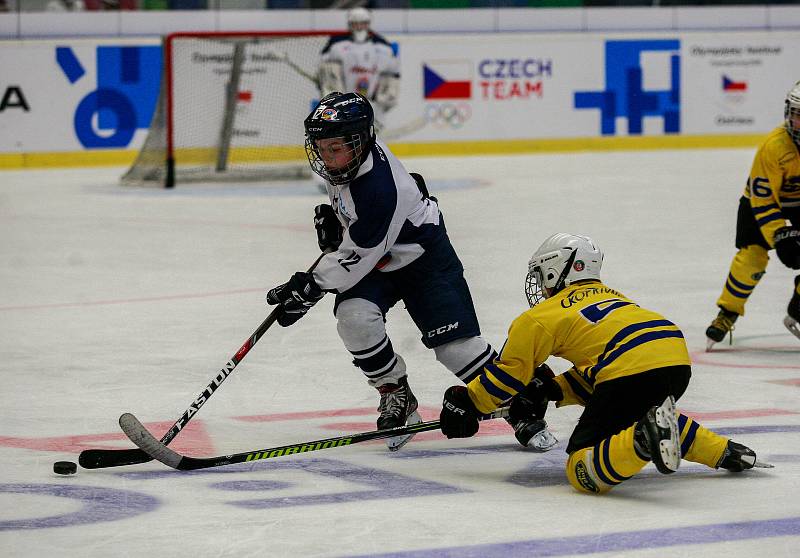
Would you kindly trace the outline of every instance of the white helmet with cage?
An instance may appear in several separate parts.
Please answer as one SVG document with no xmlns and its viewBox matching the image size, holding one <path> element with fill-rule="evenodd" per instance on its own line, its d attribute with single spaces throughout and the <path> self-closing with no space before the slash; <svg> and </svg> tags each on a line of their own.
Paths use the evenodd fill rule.
<svg viewBox="0 0 800 558">
<path fill-rule="evenodd" d="M 784 113 L 785 123 L 785 127 L 788 133 L 792 138 L 794 142 L 800 145 L 800 81 L 798 81 L 787 94 L 785 101 L 785 108 Z"/>
<path fill-rule="evenodd" d="M 548 238 L 534 253 L 529 262 L 525 290 L 529 305 L 533 306 L 544 298 L 552 296 L 564 288 L 576 282 L 586 280 L 599 280 L 604 255 L 591 238 L 567 233 L 556 233 Z"/>
<path fill-rule="evenodd" d="M 371 15 L 369 11 L 362 7 L 356 7 L 349 10 L 347 14 L 347 18 L 348 28 L 352 35 L 354 41 L 361 44 L 367 40 L 369 33 L 369 29 L 371 22 Z"/>
</svg>

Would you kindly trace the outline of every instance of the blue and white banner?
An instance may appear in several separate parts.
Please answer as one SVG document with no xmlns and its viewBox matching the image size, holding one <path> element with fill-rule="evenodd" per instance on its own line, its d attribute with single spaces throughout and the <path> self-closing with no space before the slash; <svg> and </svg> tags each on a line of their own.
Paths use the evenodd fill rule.
<svg viewBox="0 0 800 558">
<path fill-rule="evenodd" d="M 800 35 L 789 32 L 682 33 L 626 34 L 541 34 L 401 35 L 389 38 L 398 43 L 402 75 L 398 106 L 386 115 L 385 130 L 401 130 L 395 142 L 443 142 L 576 138 L 760 134 L 781 123 L 784 94 L 800 76 Z M 141 146 L 157 102 L 162 70 L 162 57 L 159 39 L 123 40 L 68 40 L 0 42 L 0 154 L 120 150 L 136 150 Z M 209 76 L 189 68 L 190 82 L 177 93 L 181 98 L 177 108 L 208 95 Z M 294 94 L 270 82 L 269 98 L 278 103 Z M 250 117 L 257 121 L 259 108 L 251 101 Z M 248 95 L 264 96 L 264 92 L 251 88 Z M 205 104 L 213 112 L 215 102 Z M 209 123 L 217 119 L 209 112 Z"/>
</svg>

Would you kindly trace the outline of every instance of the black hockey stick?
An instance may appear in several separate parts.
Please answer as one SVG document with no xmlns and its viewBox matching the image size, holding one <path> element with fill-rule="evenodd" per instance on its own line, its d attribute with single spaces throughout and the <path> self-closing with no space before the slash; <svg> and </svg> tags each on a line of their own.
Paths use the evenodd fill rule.
<svg viewBox="0 0 800 558">
<path fill-rule="evenodd" d="M 389 438 L 440 429 L 440 420 L 424 422 L 389 429 L 366 432 L 263 449 L 215 457 L 198 458 L 181 455 L 156 439 L 133 414 L 125 413 L 119 419 L 120 426 L 127 436 L 144 452 L 151 457 L 174 469 L 181 470 L 192 470 L 208 468 L 267 459 L 350 445 L 372 440 Z M 484 420 L 504 417 L 508 416 L 508 408 L 504 407 L 485 415 L 480 416 L 478 420 Z"/>
<path fill-rule="evenodd" d="M 160 441 L 165 445 L 169 444 L 208 400 L 247 354 L 257 342 L 279 317 L 281 307 L 277 306 L 267 317 L 241 347 L 209 383 L 203 391 L 196 397 L 183 414 L 163 436 Z M 104 468 L 144 463 L 152 459 L 149 455 L 138 448 L 132 449 L 90 449 L 82 451 L 79 455 L 79 463 L 83 468 L 90 469 Z M 321 259 L 328 252 L 323 252 L 314 262 L 308 270 L 309 273 L 315 268 Z"/>
</svg>

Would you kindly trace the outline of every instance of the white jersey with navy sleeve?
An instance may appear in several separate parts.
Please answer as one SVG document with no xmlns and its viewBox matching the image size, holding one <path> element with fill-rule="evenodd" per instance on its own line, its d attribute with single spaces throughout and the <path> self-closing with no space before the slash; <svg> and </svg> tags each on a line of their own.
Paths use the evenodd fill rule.
<svg viewBox="0 0 800 558">
<path fill-rule="evenodd" d="M 420 257 L 429 246 L 446 238 L 446 230 L 437 204 L 433 199 L 423 197 L 416 183 L 400 162 L 381 141 L 376 141 L 354 180 L 340 188 L 327 184 L 331 204 L 344 227 L 343 240 L 337 251 L 325 255 L 313 272 L 314 279 L 323 290 L 341 293 L 351 288 L 374 269 L 384 272 L 400 269 Z"/>
</svg>

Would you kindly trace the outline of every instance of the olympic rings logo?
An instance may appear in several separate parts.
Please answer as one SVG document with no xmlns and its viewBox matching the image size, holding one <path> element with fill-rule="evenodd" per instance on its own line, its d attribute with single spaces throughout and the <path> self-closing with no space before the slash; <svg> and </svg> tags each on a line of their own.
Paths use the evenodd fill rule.
<svg viewBox="0 0 800 558">
<path fill-rule="evenodd" d="M 457 103 L 435 103 L 427 105 L 425 112 L 425 118 L 427 122 L 438 128 L 444 128 L 459 129 L 471 118 L 472 112 L 471 106 L 467 103 L 463 102 Z"/>
</svg>

